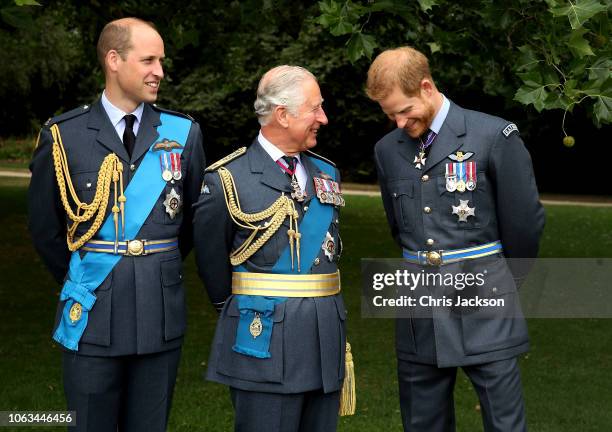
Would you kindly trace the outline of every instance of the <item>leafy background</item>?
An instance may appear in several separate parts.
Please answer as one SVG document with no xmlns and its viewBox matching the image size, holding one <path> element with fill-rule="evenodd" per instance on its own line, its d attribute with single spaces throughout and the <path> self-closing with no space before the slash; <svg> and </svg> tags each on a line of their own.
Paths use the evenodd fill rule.
<svg viewBox="0 0 612 432">
<path fill-rule="evenodd" d="M 286 63 L 304 65 L 319 77 L 330 122 L 320 135 L 319 151 L 338 163 L 346 181 L 375 182 L 371 151 L 376 140 L 393 127 L 364 93 L 363 87 L 370 60 L 383 49 L 410 44 L 428 55 L 436 84 L 448 97 L 464 107 L 492 113 L 517 123 L 533 157 L 540 189 L 547 192 L 610 194 L 607 176 L 612 99 L 611 56 L 609 13 L 612 3 L 605 0 L 510 0 L 502 3 L 489 0 L 461 1 L 433 0 L 403 1 L 325 1 L 254 0 L 240 1 L 198 0 L 177 3 L 166 0 L 106 2 L 0 0 L 0 51 L 4 60 L 0 65 L 0 148 L 4 137 L 35 137 L 41 123 L 51 116 L 95 100 L 103 88 L 103 77 L 96 60 L 95 46 L 100 29 L 107 21 L 124 16 L 137 16 L 154 22 L 165 40 L 168 59 L 159 104 L 189 113 L 201 123 L 206 135 L 207 156 L 211 162 L 236 147 L 250 143 L 258 128 L 252 107 L 256 85 L 263 72 L 276 65 Z M 564 147 L 561 140 L 566 134 L 575 137 L 575 147 Z"/>
</svg>

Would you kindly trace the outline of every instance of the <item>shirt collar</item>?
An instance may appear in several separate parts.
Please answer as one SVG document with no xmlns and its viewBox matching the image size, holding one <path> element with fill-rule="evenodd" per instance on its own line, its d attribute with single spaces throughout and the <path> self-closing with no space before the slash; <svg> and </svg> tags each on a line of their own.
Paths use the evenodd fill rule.
<svg viewBox="0 0 612 432">
<path fill-rule="evenodd" d="M 257 140 L 266 152 L 275 162 L 282 158 L 286 154 L 280 150 L 277 146 L 272 143 L 266 138 L 264 136 L 260 130 Z M 301 163 L 300 155 L 299 153 L 295 155 L 300 163 Z"/>
<path fill-rule="evenodd" d="M 438 112 L 435 116 L 429 128 L 431 130 L 437 134 L 439 134 L 442 126 L 448 114 L 450 107 L 450 103 L 448 99 L 442 94 L 443 100 L 442 106 Z"/>
<path fill-rule="evenodd" d="M 123 118 L 127 114 L 117 107 L 113 105 L 107 97 L 105 91 L 104 91 L 101 98 L 101 102 L 114 128 L 116 128 L 119 123 Z M 144 108 L 144 103 L 140 103 L 137 107 L 131 114 L 135 115 L 137 119 L 137 123 L 138 125 L 141 121 Z"/>
</svg>

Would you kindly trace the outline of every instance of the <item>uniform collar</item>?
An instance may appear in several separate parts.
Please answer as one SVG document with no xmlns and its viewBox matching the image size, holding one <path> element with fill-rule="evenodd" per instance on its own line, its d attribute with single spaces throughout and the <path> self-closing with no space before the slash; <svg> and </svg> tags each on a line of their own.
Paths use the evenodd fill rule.
<svg viewBox="0 0 612 432">
<path fill-rule="evenodd" d="M 280 150 L 277 146 L 272 143 L 264 136 L 260 130 L 257 140 L 265 151 L 275 162 L 282 158 L 286 154 Z M 301 164 L 300 153 L 295 155 Z"/>
<path fill-rule="evenodd" d="M 443 124 L 448 114 L 450 107 L 450 103 L 448 99 L 442 94 L 443 100 L 441 108 L 435 116 L 429 128 L 431 130 L 437 134 L 439 134 Z"/>
<path fill-rule="evenodd" d="M 137 119 L 135 123 L 133 128 L 136 133 L 141 122 L 144 108 L 144 103 L 139 104 L 135 110 L 131 113 L 126 113 L 111 103 L 107 96 L 104 90 L 101 97 L 101 102 L 113 126 L 116 130 L 119 124 L 123 119 L 125 115 L 130 114 L 135 115 Z"/>
</svg>

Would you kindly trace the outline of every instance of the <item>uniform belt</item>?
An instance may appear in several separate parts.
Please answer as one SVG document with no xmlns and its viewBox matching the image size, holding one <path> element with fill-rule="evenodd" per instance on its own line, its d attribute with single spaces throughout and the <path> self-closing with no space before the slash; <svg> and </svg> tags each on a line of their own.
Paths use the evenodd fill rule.
<svg viewBox="0 0 612 432">
<path fill-rule="evenodd" d="M 404 259 L 409 262 L 422 265 L 427 265 L 438 266 L 451 263 L 493 255 L 502 252 L 502 245 L 500 240 L 476 246 L 467 248 L 451 250 L 423 251 L 412 251 L 404 249 L 403 254 Z"/>
<path fill-rule="evenodd" d="M 85 251 L 100 252 L 126 255 L 127 256 L 142 256 L 154 253 L 170 251 L 174 250 L 178 248 L 178 238 L 158 240 L 150 240 L 140 239 L 119 241 L 116 246 L 114 241 L 93 240 L 87 241 L 81 249 Z"/>
<path fill-rule="evenodd" d="M 338 270 L 336 273 L 328 274 L 309 274 L 305 275 L 285 274 L 260 273 L 242 272 L 233 272 L 232 277 L 232 294 L 267 296 L 288 297 L 318 297 L 335 295 L 339 293 L 341 289 L 340 280 L 340 274 Z"/>
</svg>

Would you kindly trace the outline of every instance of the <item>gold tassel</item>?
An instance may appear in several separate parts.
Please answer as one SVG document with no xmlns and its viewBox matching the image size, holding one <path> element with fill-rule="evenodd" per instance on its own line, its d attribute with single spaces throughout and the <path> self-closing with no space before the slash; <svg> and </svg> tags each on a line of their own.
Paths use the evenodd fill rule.
<svg viewBox="0 0 612 432">
<path fill-rule="evenodd" d="M 350 345 L 347 341 L 346 345 L 345 362 L 345 375 L 342 389 L 341 390 L 339 413 L 340 416 L 354 415 L 356 408 L 356 393 L 355 384 L 354 363 Z"/>
</svg>

